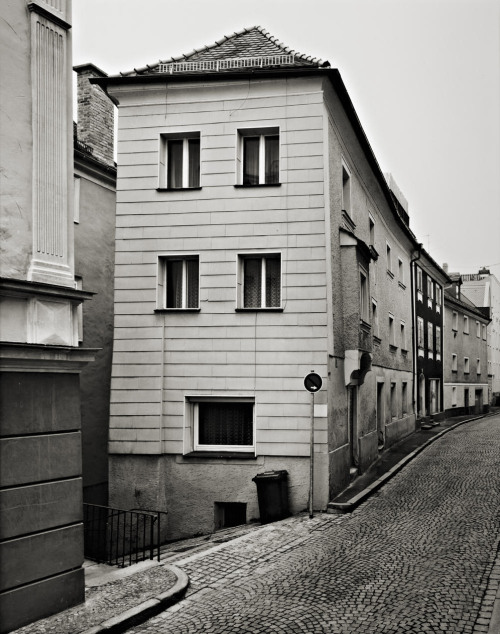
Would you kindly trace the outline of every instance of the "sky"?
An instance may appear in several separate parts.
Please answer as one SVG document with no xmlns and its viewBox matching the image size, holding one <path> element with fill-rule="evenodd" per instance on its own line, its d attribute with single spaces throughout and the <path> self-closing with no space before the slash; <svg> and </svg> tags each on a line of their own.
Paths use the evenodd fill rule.
<svg viewBox="0 0 500 634">
<path fill-rule="evenodd" d="M 91 62 L 110 75 L 187 53 L 248 27 L 262 26 L 285 45 L 301 53 L 327 60 L 339 70 L 382 172 L 390 172 L 409 203 L 410 227 L 438 264 L 448 263 L 450 272 L 472 273 L 486 265 L 500 280 L 500 0 L 254 0 L 247 2 L 224 0 L 73 0 L 73 65 Z"/>
</svg>

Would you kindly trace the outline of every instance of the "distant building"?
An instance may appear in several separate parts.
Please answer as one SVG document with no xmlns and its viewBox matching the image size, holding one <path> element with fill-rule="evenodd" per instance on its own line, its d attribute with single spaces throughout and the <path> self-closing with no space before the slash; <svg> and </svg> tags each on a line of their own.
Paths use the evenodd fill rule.
<svg viewBox="0 0 500 634">
<path fill-rule="evenodd" d="M 297 512 L 307 507 L 309 480 L 310 397 L 302 381 L 312 369 L 323 377 L 323 389 L 315 396 L 315 507 L 320 509 L 356 475 L 377 460 L 380 451 L 414 430 L 411 264 L 419 248 L 397 189 L 381 172 L 338 71 L 325 62 L 292 51 L 258 26 L 235 34 L 197 52 L 117 76 L 91 80 L 105 89 L 119 108 L 117 217 L 114 342 L 110 426 L 110 505 L 125 508 L 150 508 L 169 511 L 168 538 L 181 537 L 260 517 L 253 477 L 263 471 L 287 469 L 291 511 Z"/>
<path fill-rule="evenodd" d="M 487 326 L 489 322 L 489 309 L 477 307 L 461 292 L 461 275 L 449 273 L 453 282 L 450 288 L 445 289 L 444 303 L 445 307 L 445 337 L 444 348 L 445 354 L 444 373 L 445 387 L 444 394 L 446 415 L 455 415 L 472 413 L 481 414 L 488 411 L 487 344 Z"/>
<path fill-rule="evenodd" d="M 76 288 L 74 266 L 72 104 L 70 0 L 2 2 L 0 8 L 2 90 L 0 94 L 2 222 L 0 298 L 0 509 L 0 596 L 1 632 L 7 632 L 84 600 L 80 388 L 79 375 L 97 351 L 79 347 L 78 316 L 83 301 L 92 297 L 92 293 Z"/>
<path fill-rule="evenodd" d="M 487 269 L 483 268 L 476 274 L 468 274 L 462 275 L 462 293 L 468 297 L 476 306 L 489 308 L 491 320 L 487 327 L 488 361 L 489 402 L 500 406 L 500 283 L 494 274 Z"/>
<path fill-rule="evenodd" d="M 106 77 L 105 73 L 91 64 L 76 66 L 77 80 L 78 125 L 74 128 L 74 195 L 75 270 L 78 285 L 94 292 L 93 301 L 84 304 L 79 339 L 81 346 L 98 349 L 94 363 L 83 370 L 80 379 L 81 389 L 83 502 L 107 505 L 108 497 L 108 458 L 109 412 L 113 329 L 114 255 L 116 197 L 116 168 L 114 160 L 114 106 L 102 89 L 89 83 L 90 77 Z"/>
</svg>

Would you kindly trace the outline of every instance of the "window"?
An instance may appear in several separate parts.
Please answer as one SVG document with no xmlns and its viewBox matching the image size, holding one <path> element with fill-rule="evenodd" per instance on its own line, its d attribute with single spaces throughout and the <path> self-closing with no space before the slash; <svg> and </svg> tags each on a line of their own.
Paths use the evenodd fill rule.
<svg viewBox="0 0 500 634">
<path fill-rule="evenodd" d="M 435 328 L 435 344 L 436 360 L 440 360 L 441 358 L 441 329 L 438 325 Z"/>
<path fill-rule="evenodd" d="M 477 362 L 477 369 L 476 371 L 479 376 L 481 373 L 481 361 L 478 357 Z"/>
<path fill-rule="evenodd" d="M 452 317 L 452 330 L 457 331 L 458 329 L 458 313 L 454 311 L 453 310 Z"/>
<path fill-rule="evenodd" d="M 407 402 L 408 402 L 407 394 L 408 394 L 407 386 L 407 382 L 405 381 L 403 382 L 402 383 L 402 413 L 403 415 L 407 414 L 408 408 Z"/>
<path fill-rule="evenodd" d="M 389 342 L 390 346 L 395 347 L 396 347 L 395 331 L 394 324 L 394 318 L 390 313 L 389 316 Z"/>
<path fill-rule="evenodd" d="M 391 382 L 390 391 L 390 400 L 391 414 L 391 418 L 393 419 L 397 418 L 397 405 L 396 388 L 396 384 L 395 382 Z"/>
<path fill-rule="evenodd" d="M 199 309 L 199 256 L 173 256 L 159 256 L 157 307 L 161 309 Z"/>
<path fill-rule="evenodd" d="M 378 308 L 376 300 L 372 299 L 372 331 L 374 336 L 379 337 L 379 327 Z"/>
<path fill-rule="evenodd" d="M 251 186 L 279 184 L 279 155 L 280 151 L 279 140 L 279 127 L 259 129 L 244 129 L 238 131 L 238 183 L 244 186 Z"/>
<path fill-rule="evenodd" d="M 458 367 L 457 366 L 457 356 L 456 354 L 452 354 L 452 372 L 457 372 Z"/>
<path fill-rule="evenodd" d="M 170 134 L 160 134 L 160 171 L 159 186 L 163 189 L 175 189 L 196 188 L 200 187 L 200 132 L 192 133 Z"/>
<path fill-rule="evenodd" d="M 442 297 L 442 288 L 437 283 L 435 287 L 436 295 L 435 308 L 437 313 L 441 313 Z"/>
<path fill-rule="evenodd" d="M 434 345 L 433 342 L 433 324 L 429 322 L 428 321 L 427 328 L 427 338 L 428 358 L 433 358 Z"/>
<path fill-rule="evenodd" d="M 432 279 L 428 276 L 427 279 L 427 301 L 428 307 L 432 308 L 433 301 L 434 297 L 434 283 Z"/>
<path fill-rule="evenodd" d="M 482 327 L 482 339 L 485 340 L 487 339 L 487 330 L 486 325 L 483 324 Z"/>
<path fill-rule="evenodd" d="M 418 356 L 424 356 L 424 321 L 422 317 L 417 317 L 417 338 Z"/>
<path fill-rule="evenodd" d="M 479 339 L 481 336 L 481 326 L 480 322 L 476 321 L 476 335 Z"/>
<path fill-rule="evenodd" d="M 74 188 L 73 192 L 74 196 L 74 222 L 78 224 L 80 221 L 80 188 L 81 178 L 78 176 L 74 176 L 73 182 L 74 184 Z"/>
<path fill-rule="evenodd" d="M 470 372 L 470 368 L 469 359 L 470 358 L 466 357 L 464 359 L 464 373 L 467 374 Z"/>
<path fill-rule="evenodd" d="M 463 330 L 464 334 L 469 334 L 469 317 L 464 315 L 463 326 Z"/>
<path fill-rule="evenodd" d="M 239 255 L 239 307 L 252 309 L 261 308 L 281 308 L 281 256 L 277 254 L 253 255 Z"/>
<path fill-rule="evenodd" d="M 391 247 L 387 242 L 386 247 L 386 253 L 387 269 L 388 273 L 390 273 L 392 277 L 393 276 L 392 269 L 392 258 Z"/>
<path fill-rule="evenodd" d="M 419 301 L 423 301 L 423 276 L 422 271 L 418 266 L 417 269 L 417 300 Z"/>
<path fill-rule="evenodd" d="M 398 280 L 400 285 L 404 286 L 404 267 L 403 262 L 399 257 L 398 260 Z"/>
<path fill-rule="evenodd" d="M 406 341 L 406 329 L 405 322 L 401 322 L 400 325 L 401 348 L 403 350 L 407 350 Z"/>
<path fill-rule="evenodd" d="M 369 315 L 368 311 L 369 307 L 368 300 L 368 283 L 366 274 L 362 271 L 360 271 L 360 317 L 363 321 L 368 322 L 369 320 Z"/>
<path fill-rule="evenodd" d="M 372 246 L 376 245 L 375 244 L 375 223 L 373 218 L 370 213 L 369 216 L 369 244 Z"/>
<path fill-rule="evenodd" d="M 193 421 L 193 450 L 198 451 L 222 451 L 245 452 L 254 451 L 254 402 L 250 399 L 215 399 L 199 397 L 189 402 Z"/>
<path fill-rule="evenodd" d="M 350 217 L 351 213 L 351 182 L 350 173 L 346 165 L 342 161 L 342 210 L 346 212 Z"/>
</svg>

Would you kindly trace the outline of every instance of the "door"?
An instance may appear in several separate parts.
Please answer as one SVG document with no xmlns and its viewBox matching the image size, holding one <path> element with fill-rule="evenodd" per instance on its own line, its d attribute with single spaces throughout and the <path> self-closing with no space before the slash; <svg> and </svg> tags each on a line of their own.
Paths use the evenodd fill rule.
<svg viewBox="0 0 500 634">
<path fill-rule="evenodd" d="M 483 404 L 483 390 L 481 389 L 476 389 L 475 392 L 475 411 L 474 413 L 478 414 L 482 414 Z"/>
<path fill-rule="evenodd" d="M 349 430 L 349 434 L 351 466 L 358 466 L 357 436 L 357 386 L 348 386 Z"/>
<path fill-rule="evenodd" d="M 469 400 L 469 390 L 468 388 L 464 388 L 464 401 L 465 413 L 469 414 L 469 409 L 470 405 Z"/>
<path fill-rule="evenodd" d="M 378 444 L 379 451 L 384 448 L 385 441 L 385 437 L 384 433 L 385 429 L 384 418 L 384 382 L 377 382 L 377 408 L 376 412 L 377 422 Z"/>
</svg>

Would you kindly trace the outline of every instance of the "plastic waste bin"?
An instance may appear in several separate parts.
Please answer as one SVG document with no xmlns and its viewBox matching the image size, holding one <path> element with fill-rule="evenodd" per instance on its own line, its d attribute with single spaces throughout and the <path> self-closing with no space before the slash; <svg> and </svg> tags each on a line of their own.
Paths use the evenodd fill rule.
<svg viewBox="0 0 500 634">
<path fill-rule="evenodd" d="M 288 473 L 285 469 L 278 471 L 271 471 L 258 474 L 251 480 L 256 483 L 261 524 L 267 523 L 283 519 L 289 516 L 288 495 Z"/>
</svg>

